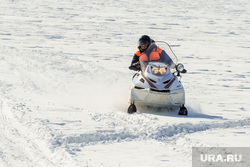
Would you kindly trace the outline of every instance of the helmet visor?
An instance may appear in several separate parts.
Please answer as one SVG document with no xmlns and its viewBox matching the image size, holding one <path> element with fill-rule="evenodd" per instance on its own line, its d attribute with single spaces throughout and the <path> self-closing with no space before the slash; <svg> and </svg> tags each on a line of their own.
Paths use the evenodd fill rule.
<svg viewBox="0 0 250 167">
<path fill-rule="evenodd" d="M 145 45 L 150 43 L 150 41 L 146 40 L 139 40 L 138 42 L 138 46 Z"/>
</svg>

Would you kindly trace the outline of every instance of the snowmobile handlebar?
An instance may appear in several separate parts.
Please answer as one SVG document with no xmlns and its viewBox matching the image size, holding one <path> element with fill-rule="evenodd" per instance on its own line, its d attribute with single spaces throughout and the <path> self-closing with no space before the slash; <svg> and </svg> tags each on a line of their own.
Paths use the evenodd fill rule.
<svg viewBox="0 0 250 167">
<path fill-rule="evenodd" d="M 135 63 L 130 66 L 129 67 L 130 70 L 139 71 L 141 70 L 140 63 L 138 62 L 136 63 Z"/>
</svg>

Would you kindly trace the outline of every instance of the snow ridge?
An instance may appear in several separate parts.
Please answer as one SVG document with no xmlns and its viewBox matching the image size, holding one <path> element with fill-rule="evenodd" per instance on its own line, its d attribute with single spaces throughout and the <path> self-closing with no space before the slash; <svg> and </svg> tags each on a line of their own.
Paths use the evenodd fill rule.
<svg viewBox="0 0 250 167">
<path fill-rule="evenodd" d="M 244 118 L 246 119 L 238 120 L 217 121 L 207 122 L 202 122 L 195 124 L 189 123 L 191 122 L 186 123 L 182 123 L 171 125 L 166 124 L 158 125 L 153 123 L 149 124 L 146 122 L 142 122 L 138 121 L 133 127 L 129 126 L 131 120 L 127 120 L 127 125 L 123 123 L 123 128 L 121 127 L 116 130 L 117 126 L 114 126 L 114 129 L 110 128 L 106 130 L 97 130 L 92 132 L 84 133 L 78 135 L 68 136 L 63 139 L 62 138 L 58 139 L 64 145 L 70 145 L 75 144 L 82 147 L 90 145 L 94 145 L 99 143 L 107 143 L 127 141 L 138 140 L 149 140 L 153 139 L 158 141 L 171 140 L 171 137 L 177 136 L 181 135 L 181 136 L 194 133 L 208 130 L 233 128 L 238 127 L 250 125 L 250 118 Z M 117 124 L 114 121 L 113 124 Z"/>
</svg>

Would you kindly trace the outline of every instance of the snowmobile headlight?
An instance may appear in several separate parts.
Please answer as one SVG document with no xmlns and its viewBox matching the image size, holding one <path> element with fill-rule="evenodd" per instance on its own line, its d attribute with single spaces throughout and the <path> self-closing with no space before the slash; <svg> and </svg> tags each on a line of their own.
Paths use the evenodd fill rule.
<svg viewBox="0 0 250 167">
<path fill-rule="evenodd" d="M 155 75 L 156 74 L 159 72 L 159 69 L 154 67 L 153 66 L 152 71 Z"/>
<path fill-rule="evenodd" d="M 160 75 L 164 75 L 166 73 L 166 69 L 164 68 L 159 68 L 153 67 L 152 70 L 153 74 Z"/>
<path fill-rule="evenodd" d="M 166 72 L 166 68 L 160 68 L 159 71 L 161 75 L 165 74 Z"/>
</svg>

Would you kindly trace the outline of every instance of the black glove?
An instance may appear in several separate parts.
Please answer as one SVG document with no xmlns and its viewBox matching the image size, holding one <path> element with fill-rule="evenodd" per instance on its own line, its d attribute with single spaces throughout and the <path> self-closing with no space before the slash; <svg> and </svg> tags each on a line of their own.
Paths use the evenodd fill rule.
<svg viewBox="0 0 250 167">
<path fill-rule="evenodd" d="M 129 67 L 130 70 L 139 71 L 140 69 L 140 63 L 138 62 L 136 63 L 134 63 L 130 66 Z"/>
</svg>

